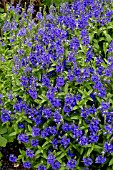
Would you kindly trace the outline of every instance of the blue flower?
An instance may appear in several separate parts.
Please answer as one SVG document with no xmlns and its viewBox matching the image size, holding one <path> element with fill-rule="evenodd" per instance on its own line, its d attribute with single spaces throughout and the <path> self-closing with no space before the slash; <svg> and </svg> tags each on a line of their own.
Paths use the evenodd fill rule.
<svg viewBox="0 0 113 170">
<path fill-rule="evenodd" d="M 60 141 L 61 144 L 64 148 L 68 148 L 67 147 L 70 143 L 70 138 L 67 138 L 65 135 Z"/>
<path fill-rule="evenodd" d="M 70 129 L 70 127 L 68 123 L 64 123 L 62 126 L 62 130 L 65 132 L 69 131 Z"/>
<path fill-rule="evenodd" d="M 42 110 L 42 114 L 43 113 L 45 118 L 48 119 L 52 116 L 52 111 L 48 108 L 46 108 Z"/>
<path fill-rule="evenodd" d="M 93 58 L 94 54 L 91 48 L 89 48 L 86 54 L 86 62 L 88 62 Z M 86 44 L 87 44 L 87 43 L 86 42 Z"/>
<path fill-rule="evenodd" d="M 18 125 L 18 127 L 24 129 L 24 127 L 25 127 L 23 123 L 19 122 Z"/>
<path fill-rule="evenodd" d="M 52 165 L 53 163 L 54 165 L 55 160 L 55 156 L 51 153 L 50 153 L 47 158 L 47 163 Z"/>
<path fill-rule="evenodd" d="M 72 157 L 71 158 L 75 156 L 75 154 L 71 153 L 70 148 L 68 151 L 68 156 Z"/>
<path fill-rule="evenodd" d="M 92 159 L 90 158 L 83 158 L 83 161 L 85 166 L 89 166 L 92 165 Z"/>
<path fill-rule="evenodd" d="M 55 161 L 52 165 L 52 169 L 55 170 L 56 170 L 60 169 L 60 165 L 61 166 L 59 161 Z"/>
<path fill-rule="evenodd" d="M 14 163 L 15 162 L 17 161 L 17 157 L 13 154 L 10 154 L 9 159 L 9 161 Z"/>
<path fill-rule="evenodd" d="M 32 139 L 31 141 L 31 145 L 34 147 L 38 146 L 39 142 L 38 139 Z"/>
<path fill-rule="evenodd" d="M 18 33 L 17 36 L 25 36 L 26 34 L 26 28 L 21 28 Z"/>
<path fill-rule="evenodd" d="M 106 161 L 106 157 L 104 157 L 101 155 L 100 155 L 96 157 L 95 162 L 95 163 L 100 164 L 104 164 Z"/>
<path fill-rule="evenodd" d="M 105 142 L 104 147 L 104 151 L 108 153 L 109 153 L 113 152 L 113 145 L 111 143 Z"/>
<path fill-rule="evenodd" d="M 29 136 L 28 136 L 24 134 L 19 134 L 18 137 L 18 139 L 20 142 L 27 143 L 29 142 Z"/>
<path fill-rule="evenodd" d="M 52 144 L 54 148 L 57 148 L 58 144 L 58 142 L 57 138 L 55 138 L 52 140 Z"/>
<path fill-rule="evenodd" d="M 0 94 L 0 99 L 4 98 L 3 97 L 3 94 Z"/>
<path fill-rule="evenodd" d="M 1 120 L 4 124 L 5 123 L 11 120 L 10 115 L 10 111 L 6 110 L 3 109 L 2 112 L 1 116 Z"/>
<path fill-rule="evenodd" d="M 26 151 L 26 156 L 30 158 L 33 158 L 34 156 L 34 154 L 32 150 L 28 148 Z"/>
<path fill-rule="evenodd" d="M 53 115 L 54 120 L 56 123 L 60 123 L 62 118 L 62 116 L 60 114 L 58 110 L 57 109 L 54 113 L 54 117 Z"/>
<path fill-rule="evenodd" d="M 30 169 L 31 167 L 31 163 L 28 161 L 27 161 L 23 163 L 23 167 L 27 169 Z"/>
<path fill-rule="evenodd" d="M 63 108 L 64 112 L 70 113 L 72 109 L 73 108 L 69 105 L 64 105 L 64 110 Z"/>
<path fill-rule="evenodd" d="M 48 76 L 44 74 L 42 77 L 42 85 L 48 87 L 49 89 L 50 85 L 50 81 L 48 77 L 46 77 Z"/>
<path fill-rule="evenodd" d="M 82 147 L 82 145 L 87 146 L 89 141 L 88 137 L 84 136 L 83 135 L 80 139 L 79 143 Z"/>
<path fill-rule="evenodd" d="M 76 167 L 77 161 L 74 159 L 70 159 L 69 161 L 68 159 L 67 166 L 68 167 L 71 169 L 74 169 Z"/>
<path fill-rule="evenodd" d="M 34 89 L 32 88 L 28 90 L 28 91 L 30 95 L 34 100 L 37 99 L 37 91 Z"/>
<path fill-rule="evenodd" d="M 38 168 L 38 170 L 47 170 L 45 166 L 43 165 L 39 165 Z"/>
<path fill-rule="evenodd" d="M 40 136 L 40 129 L 36 127 L 33 127 L 32 130 L 32 135 L 33 137 Z"/>
<path fill-rule="evenodd" d="M 78 38 L 74 37 L 73 37 L 71 42 L 70 43 L 70 49 L 75 49 L 73 50 L 77 51 L 80 45 Z"/>
<path fill-rule="evenodd" d="M 64 84 L 64 78 L 62 77 L 57 77 L 56 84 L 57 87 L 59 88 L 63 86 Z"/>
</svg>

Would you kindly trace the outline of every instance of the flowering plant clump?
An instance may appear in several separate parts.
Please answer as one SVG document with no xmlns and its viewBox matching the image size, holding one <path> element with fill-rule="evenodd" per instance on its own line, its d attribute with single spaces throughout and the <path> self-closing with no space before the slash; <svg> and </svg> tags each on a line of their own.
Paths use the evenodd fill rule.
<svg viewBox="0 0 113 170">
<path fill-rule="evenodd" d="M 42 170 L 65 170 L 74 169 L 78 170 L 85 169 L 99 169 L 103 168 L 109 170 L 113 169 L 113 93 L 113 29 L 113 1 L 81 0 L 70 3 L 62 3 L 58 9 L 51 5 L 49 14 L 38 12 L 35 19 L 32 19 L 33 9 L 32 5 L 26 10 L 17 5 L 17 7 L 10 6 L 7 13 L 5 22 L 2 29 L 2 35 L 0 45 L 0 132 L 0 146 L 3 147 L 16 140 L 18 144 L 22 144 L 24 147 L 19 149 L 19 154 L 15 155 L 13 151 L 9 154 L 9 160 L 13 163 L 18 163 L 22 162 L 24 168 Z"/>
</svg>

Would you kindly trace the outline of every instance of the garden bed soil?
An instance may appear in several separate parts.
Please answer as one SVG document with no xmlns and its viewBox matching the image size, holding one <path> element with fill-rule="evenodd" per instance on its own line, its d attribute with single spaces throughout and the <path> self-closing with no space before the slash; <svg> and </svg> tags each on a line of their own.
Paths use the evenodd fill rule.
<svg viewBox="0 0 113 170">
<path fill-rule="evenodd" d="M 7 144 L 6 147 L 1 147 L 0 150 L 3 156 L 2 159 L 2 168 L 1 166 L 0 170 L 27 170 L 27 169 L 23 167 L 22 163 L 19 164 L 19 165 L 15 163 L 10 162 L 9 159 L 9 155 L 12 154 L 13 154 L 18 157 L 19 153 L 19 149 L 24 150 L 25 150 L 24 145 L 21 144 L 20 145 L 16 139 L 15 141 Z M 30 168 L 29 170 L 31 170 Z"/>
</svg>

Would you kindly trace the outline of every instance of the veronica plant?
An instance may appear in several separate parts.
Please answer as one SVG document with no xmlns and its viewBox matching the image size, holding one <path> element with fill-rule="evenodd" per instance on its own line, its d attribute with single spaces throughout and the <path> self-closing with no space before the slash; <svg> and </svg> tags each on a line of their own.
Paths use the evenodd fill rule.
<svg viewBox="0 0 113 170">
<path fill-rule="evenodd" d="M 33 9 L 31 4 L 26 12 L 18 6 L 15 8 L 11 5 L 6 20 L 3 27 L 3 35 L 1 40 L 0 49 L 1 60 L 0 61 L 0 90 L 1 128 L 0 145 L 3 146 L 1 141 L 5 140 L 7 144 L 15 139 L 24 145 L 25 149 L 20 149 L 20 154 L 16 157 L 12 152 L 9 156 L 10 162 L 23 162 L 23 167 L 41 170 L 52 169 L 56 170 L 73 169 L 81 170 L 83 168 L 89 169 L 91 168 L 98 169 L 101 167 L 109 169 L 113 169 L 113 161 L 112 157 L 113 153 L 112 134 L 112 125 L 113 113 L 112 109 L 113 101 L 112 91 L 113 73 L 113 27 L 112 29 L 113 21 L 113 2 L 89 0 L 76 1 L 71 3 L 62 3 L 59 8 L 59 12 L 56 12 L 56 8 L 52 5 L 50 7 L 50 14 L 38 12 L 35 20 L 32 19 Z M 1 133 L 4 128 L 5 133 Z"/>
</svg>

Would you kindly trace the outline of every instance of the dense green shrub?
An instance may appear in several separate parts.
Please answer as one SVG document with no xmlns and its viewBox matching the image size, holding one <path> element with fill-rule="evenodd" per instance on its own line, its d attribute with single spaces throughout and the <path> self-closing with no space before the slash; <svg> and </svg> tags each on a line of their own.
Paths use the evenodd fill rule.
<svg viewBox="0 0 113 170">
<path fill-rule="evenodd" d="M 0 45 L 0 113 L 1 117 L 0 122 L 0 146 L 4 147 L 15 140 L 24 145 L 23 149 L 19 148 L 19 155 L 12 155 L 16 152 L 9 153 L 9 161 L 18 163 L 23 162 L 23 167 L 28 168 L 41 170 L 52 169 L 59 170 L 74 169 L 78 170 L 87 169 L 97 169 L 99 170 L 103 168 L 109 170 L 113 169 L 113 136 L 113 113 L 112 109 L 113 105 L 113 97 L 112 93 L 113 89 L 113 1 L 107 1 L 81 0 L 70 3 L 61 3 L 58 12 L 52 4 L 50 7 L 50 14 L 38 12 L 35 19 L 32 19 L 33 9 L 33 5 L 28 7 L 27 14 L 23 8 L 20 15 L 20 7 L 10 7 L 6 16 L 5 22 L 2 29 L 2 35 Z"/>
</svg>

